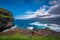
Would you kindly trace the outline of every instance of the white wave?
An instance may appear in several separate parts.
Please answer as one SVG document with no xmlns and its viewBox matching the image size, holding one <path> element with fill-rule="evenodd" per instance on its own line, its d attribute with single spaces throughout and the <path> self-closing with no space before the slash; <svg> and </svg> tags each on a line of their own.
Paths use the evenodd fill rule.
<svg viewBox="0 0 60 40">
<path fill-rule="evenodd" d="M 4 30 L 3 32 L 8 32 L 6 31 L 12 30 L 18 27 L 16 25 L 14 26 L 9 29 Z"/>
<path fill-rule="evenodd" d="M 2 32 L 6 32 L 10 30 L 11 29 L 7 29 Z"/>
<path fill-rule="evenodd" d="M 13 29 L 17 28 L 17 25 L 14 26 L 9 29 Z"/>
<path fill-rule="evenodd" d="M 31 25 L 42 26 L 46 27 L 57 32 L 60 32 L 60 25 L 56 24 L 42 24 L 39 22 L 35 22 L 30 24 Z"/>
<path fill-rule="evenodd" d="M 32 26 L 31 27 L 27 27 L 27 29 L 32 30 L 35 28 Z"/>
<path fill-rule="evenodd" d="M 47 26 L 48 28 L 57 32 L 60 32 L 60 25 L 56 24 L 49 24 L 49 26 Z"/>
<path fill-rule="evenodd" d="M 39 22 L 35 22 L 30 24 L 31 25 L 41 26 L 45 26 L 46 28 L 47 24 L 43 24 Z"/>
</svg>

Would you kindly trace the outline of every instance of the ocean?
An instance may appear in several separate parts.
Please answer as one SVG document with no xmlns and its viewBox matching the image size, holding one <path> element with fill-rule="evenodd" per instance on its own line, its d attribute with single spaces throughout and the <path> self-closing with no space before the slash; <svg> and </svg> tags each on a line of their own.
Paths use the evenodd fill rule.
<svg viewBox="0 0 60 40">
<path fill-rule="evenodd" d="M 20 19 L 18 20 L 14 20 L 14 23 L 18 28 L 27 29 L 31 27 L 32 29 L 32 26 L 34 30 L 43 29 L 47 28 L 46 27 L 45 24 L 42 23 L 37 20 L 32 20 L 34 19 L 30 20 L 23 20 L 25 19 L 21 20 Z M 42 24 L 43 24 L 43 25 L 42 26 Z"/>
</svg>

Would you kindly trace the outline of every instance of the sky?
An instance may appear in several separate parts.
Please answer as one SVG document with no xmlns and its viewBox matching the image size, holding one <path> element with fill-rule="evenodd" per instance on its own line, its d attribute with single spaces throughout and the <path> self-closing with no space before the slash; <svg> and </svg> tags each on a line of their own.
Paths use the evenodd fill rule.
<svg viewBox="0 0 60 40">
<path fill-rule="evenodd" d="M 47 21 L 48 23 L 46 25 L 48 24 L 49 26 L 47 27 L 49 28 L 56 31 L 60 32 L 60 0 L 0 0 L 0 8 L 3 8 L 8 10 L 11 11 L 15 19 L 28 19 L 35 18 L 40 20 L 41 21 L 46 23 Z M 36 23 L 32 23 L 35 25 L 36 24 L 40 25 L 40 23 L 34 22 Z M 46 24 L 42 24 L 44 25 Z M 49 23 L 50 23 L 51 24 L 49 24 Z"/>
<path fill-rule="evenodd" d="M 12 12 L 13 16 L 15 17 L 23 15 L 27 15 L 26 14 L 25 12 L 29 11 L 33 11 L 34 13 L 38 8 L 39 10 L 41 6 L 42 7 L 44 5 L 50 5 L 48 4 L 49 0 L 0 0 L 0 8 L 3 8 L 8 10 Z"/>
</svg>

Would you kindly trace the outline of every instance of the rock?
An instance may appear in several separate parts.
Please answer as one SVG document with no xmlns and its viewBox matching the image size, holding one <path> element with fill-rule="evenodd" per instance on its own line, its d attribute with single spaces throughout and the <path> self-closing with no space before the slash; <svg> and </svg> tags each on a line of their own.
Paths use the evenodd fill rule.
<svg viewBox="0 0 60 40">
<path fill-rule="evenodd" d="M 60 36 L 60 32 L 58 32 L 51 30 L 47 28 L 46 29 L 36 30 L 38 31 L 33 31 L 33 35 L 40 36 Z"/>
<path fill-rule="evenodd" d="M 18 28 L 4 32 L 2 32 L 1 31 L 0 36 L 5 35 L 13 35 L 17 33 L 24 35 L 31 36 L 59 36 L 60 38 L 60 32 L 56 32 L 52 30 L 48 29 L 48 28 L 35 31 L 36 30 L 31 30 L 25 29 Z"/>
<path fill-rule="evenodd" d="M 60 36 L 60 32 L 58 32 L 51 30 L 48 28 L 38 30 L 34 30 L 24 29 L 17 28 L 19 29 L 16 28 L 19 32 L 23 34 L 29 36 L 33 36 L 31 35 L 36 36 Z"/>
<path fill-rule="evenodd" d="M 2 31 L 10 28 L 15 25 L 13 23 L 14 19 L 11 12 L 5 9 L 1 8 L 0 9 L 0 32 L 2 32 Z"/>
<path fill-rule="evenodd" d="M 25 35 L 30 36 L 32 36 L 32 30 L 26 29 L 21 29 L 20 32 Z"/>
</svg>

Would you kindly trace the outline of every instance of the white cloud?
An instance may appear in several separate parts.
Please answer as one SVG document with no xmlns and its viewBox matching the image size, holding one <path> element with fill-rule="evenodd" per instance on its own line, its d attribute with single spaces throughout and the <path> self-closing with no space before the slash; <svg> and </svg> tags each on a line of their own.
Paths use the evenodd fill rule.
<svg viewBox="0 0 60 40">
<path fill-rule="evenodd" d="M 51 6 L 46 12 L 46 8 L 44 7 L 41 8 L 35 12 L 33 12 L 34 14 L 28 15 L 21 16 L 25 19 L 34 18 L 40 18 L 38 19 L 45 18 L 55 18 L 60 16 L 60 13 L 59 15 L 60 11 L 57 10 L 60 10 L 60 9 L 56 9 L 60 6 L 56 5 L 53 5 L 55 6 Z M 56 11 L 55 12 L 55 10 L 56 10 Z M 31 13 L 32 13 L 32 12 L 31 12 Z"/>
<path fill-rule="evenodd" d="M 52 4 L 51 3 L 55 5 L 49 6 L 51 7 L 44 5 L 42 7 L 41 6 L 39 10 L 38 8 L 35 12 L 28 10 L 26 10 L 28 11 L 24 13 L 27 15 L 20 15 L 15 18 L 18 19 L 23 19 L 36 18 L 40 18 L 38 19 L 47 18 L 53 18 L 60 17 L 59 14 L 60 16 L 60 1 L 58 0 L 53 0 L 48 3 Z M 49 8 L 47 11 L 46 8 Z"/>
<path fill-rule="evenodd" d="M 24 13 L 27 15 L 32 15 L 34 12 L 30 10 L 28 10 Z"/>
<path fill-rule="evenodd" d="M 52 0 L 48 3 L 51 5 L 53 5 L 60 4 L 60 0 Z"/>
<path fill-rule="evenodd" d="M 28 19 L 33 17 L 31 16 L 35 17 L 32 15 L 19 15 L 14 18 L 16 19 Z"/>
<path fill-rule="evenodd" d="M 26 19 L 33 18 L 37 18 L 37 16 L 40 16 L 49 15 L 45 10 L 47 9 L 45 8 L 49 6 L 44 5 L 44 6 L 39 9 L 38 9 L 34 12 L 30 11 L 24 12 L 27 14 L 25 15 L 19 15 L 14 18 L 18 19 Z"/>
<path fill-rule="evenodd" d="M 54 5 L 50 7 L 48 11 L 48 13 L 53 14 L 60 14 L 60 10 L 59 12 L 60 9 L 60 5 Z"/>
<path fill-rule="evenodd" d="M 60 14 L 56 15 L 51 15 L 42 17 L 43 19 L 46 18 L 55 18 L 60 17 Z"/>
<path fill-rule="evenodd" d="M 55 0 L 53 0 L 48 3 L 51 5 L 57 4 L 57 1 Z"/>
</svg>

